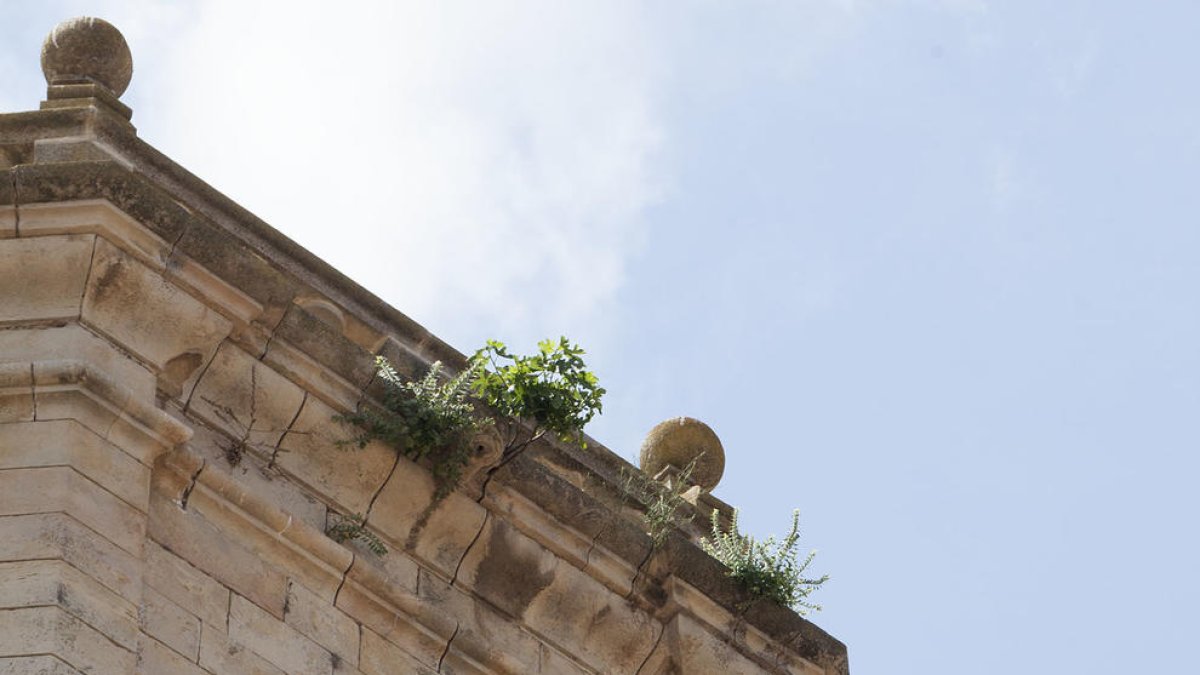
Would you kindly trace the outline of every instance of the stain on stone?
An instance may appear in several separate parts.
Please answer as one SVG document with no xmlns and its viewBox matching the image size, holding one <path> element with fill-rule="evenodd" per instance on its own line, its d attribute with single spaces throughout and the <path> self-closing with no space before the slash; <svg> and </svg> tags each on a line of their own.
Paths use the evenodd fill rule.
<svg viewBox="0 0 1200 675">
<path fill-rule="evenodd" d="M 554 564 L 546 565 L 546 560 L 557 561 L 553 556 L 540 555 L 540 547 L 531 541 L 522 542 L 523 536 L 501 521 L 497 521 L 494 525 L 476 575 L 475 585 L 480 594 L 488 598 L 501 609 L 516 617 L 520 617 L 537 596 L 549 586 L 554 578 Z"/>
<path fill-rule="evenodd" d="M 100 272 L 98 277 L 92 285 L 93 301 L 97 303 L 101 302 L 110 294 L 119 278 L 121 277 L 124 271 L 124 262 L 119 259 L 113 259 Z"/>
</svg>

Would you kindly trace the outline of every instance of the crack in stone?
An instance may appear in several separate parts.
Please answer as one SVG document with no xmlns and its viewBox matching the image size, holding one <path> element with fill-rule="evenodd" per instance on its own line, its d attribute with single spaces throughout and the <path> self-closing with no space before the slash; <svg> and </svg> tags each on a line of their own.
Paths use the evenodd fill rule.
<svg viewBox="0 0 1200 675">
<path fill-rule="evenodd" d="M 665 624 L 661 626 L 657 639 L 654 644 L 639 667 L 635 672 L 635 675 L 640 675 L 649 662 L 652 656 L 657 652 L 658 648 L 661 643 L 666 631 L 666 626 Z"/>
<path fill-rule="evenodd" d="M 487 525 L 491 515 L 491 511 L 485 511 L 485 516 L 482 522 L 479 530 L 468 546 L 464 550 L 463 554 L 457 564 L 453 575 L 450 581 L 450 586 L 454 586 L 456 582 L 462 565 L 472 549 L 478 541 Z"/>
<path fill-rule="evenodd" d="M 345 584 L 348 577 L 348 573 L 353 566 L 356 559 L 356 554 L 351 550 L 351 560 L 346 569 L 342 573 L 342 577 L 336 590 L 333 600 L 333 606 L 337 607 L 337 601 L 341 591 Z"/>
<path fill-rule="evenodd" d="M 78 315 L 82 318 L 82 308 L 87 295 L 88 285 L 95 260 L 99 237 L 94 235 L 93 238 L 93 248 L 89 260 L 87 270 L 84 277 L 85 283 L 80 297 Z"/>
<path fill-rule="evenodd" d="M 461 623 L 456 621 L 456 626 L 439 659 L 437 668 L 437 672 L 442 672 L 443 663 L 450 649 L 451 645 L 458 633 L 461 627 Z"/>
<path fill-rule="evenodd" d="M 631 582 L 631 587 L 630 591 L 625 597 L 626 600 L 631 599 L 637 589 L 637 582 L 642 575 L 645 567 L 654 555 L 657 550 L 652 546 L 650 550 L 646 555 L 636 569 L 635 574 Z"/>
<path fill-rule="evenodd" d="M 207 466 L 207 460 L 202 460 L 200 466 L 191 477 L 189 485 L 183 491 L 180 498 L 180 507 L 182 510 L 186 510 L 189 499 L 192 492 L 195 488 L 197 484 L 199 476 Z"/>
<path fill-rule="evenodd" d="M 376 490 L 369 503 L 366 512 L 363 516 L 363 523 L 365 524 L 369 521 L 370 515 L 376 502 L 383 490 L 393 477 L 398 467 L 400 460 L 400 454 L 397 450 L 395 460 L 393 466 L 389 472 L 387 478 L 381 483 L 380 487 Z"/>
<path fill-rule="evenodd" d="M 283 450 L 281 449 L 282 441 L 286 438 L 289 433 L 293 433 L 292 429 L 302 412 L 307 402 L 308 392 L 304 391 L 301 403 L 293 417 L 285 429 L 274 446 L 267 467 L 269 469 L 274 469 L 278 455 Z"/>
</svg>

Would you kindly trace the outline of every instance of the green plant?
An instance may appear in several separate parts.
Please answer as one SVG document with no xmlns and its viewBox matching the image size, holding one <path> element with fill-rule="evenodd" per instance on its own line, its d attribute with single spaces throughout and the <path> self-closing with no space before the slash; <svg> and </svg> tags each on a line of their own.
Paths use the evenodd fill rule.
<svg viewBox="0 0 1200 675">
<path fill-rule="evenodd" d="M 357 540 L 362 541 L 367 548 L 376 555 L 383 556 L 387 554 L 387 549 L 380 538 L 366 528 L 365 517 L 361 514 L 356 514 L 343 516 L 334 514 L 335 521 L 327 528 L 326 533 L 329 537 L 340 543 Z"/>
<path fill-rule="evenodd" d="M 703 538 L 700 545 L 708 553 L 729 568 L 729 575 L 754 596 L 771 598 L 803 615 L 810 611 L 819 611 L 821 606 L 807 602 L 807 597 L 829 579 L 828 574 L 814 580 L 803 576 L 816 552 L 810 552 L 802 562 L 797 562 L 797 548 L 799 537 L 799 511 L 794 511 L 790 533 L 778 545 L 774 536 L 761 543 L 738 531 L 738 512 L 734 509 L 729 530 L 724 532 L 720 526 L 718 511 L 713 510 L 712 519 L 712 539 Z"/>
<path fill-rule="evenodd" d="M 629 470 L 622 469 L 623 482 L 622 493 L 645 509 L 642 515 L 643 522 L 656 550 L 662 547 L 671 531 L 685 525 L 693 520 L 694 514 L 686 512 L 686 501 L 682 495 L 691 487 L 690 479 L 697 460 L 693 460 L 688 466 L 674 476 L 665 484 L 658 482 L 635 469 Z"/>
<path fill-rule="evenodd" d="M 472 382 L 479 372 L 474 363 L 456 376 L 446 381 L 442 379 L 442 364 L 436 361 L 420 380 L 404 381 L 385 358 L 376 357 L 377 373 L 384 387 L 381 410 L 365 407 L 354 413 L 343 415 L 339 419 L 357 426 L 360 432 L 349 441 L 363 448 L 371 440 L 383 441 L 414 461 L 429 457 L 436 486 L 435 497 L 439 499 L 450 493 L 458 484 L 471 454 L 471 438 L 484 422 L 475 415 L 475 407 L 468 397 Z"/>
<path fill-rule="evenodd" d="M 588 371 L 581 356 L 586 352 L 563 337 L 557 342 L 549 340 L 539 341 L 537 353 L 531 356 L 513 356 L 500 341 L 489 340 L 472 358 L 479 370 L 472 387 L 478 397 L 500 415 L 525 421 L 529 428 L 522 435 L 521 424 L 514 424 L 511 436 L 507 441 L 501 464 L 547 433 L 553 433 L 563 440 L 573 440 L 586 447 L 581 430 L 601 409 L 601 398 L 605 392 L 592 372 Z"/>
</svg>

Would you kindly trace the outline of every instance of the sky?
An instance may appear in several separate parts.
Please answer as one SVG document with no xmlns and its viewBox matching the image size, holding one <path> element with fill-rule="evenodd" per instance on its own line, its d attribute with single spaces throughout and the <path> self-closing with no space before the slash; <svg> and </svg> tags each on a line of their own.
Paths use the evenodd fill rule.
<svg viewBox="0 0 1200 675">
<path fill-rule="evenodd" d="M 495 337 L 526 353 L 539 338 L 565 335 L 582 344 L 608 395 L 590 433 L 630 461 L 653 424 L 681 414 L 705 420 L 723 440 L 728 464 L 716 496 L 741 508 L 743 529 L 759 536 L 783 532 L 799 507 L 805 547 L 819 549 L 812 571 L 833 577 L 812 599 L 826 607 L 811 619 L 849 645 L 852 673 L 949 674 L 1187 672 L 1200 619 L 1200 550 L 1196 528 L 1200 387 L 1200 89 L 1194 87 L 1200 4 L 995 0 L 843 0 L 647 2 L 346 3 L 169 2 L 46 1 L 0 5 L 0 111 L 31 110 L 45 94 L 37 63 L 41 39 L 57 21 L 79 14 L 100 15 L 122 28 L 134 53 L 135 75 L 125 98 L 143 138 L 466 353 Z"/>
</svg>

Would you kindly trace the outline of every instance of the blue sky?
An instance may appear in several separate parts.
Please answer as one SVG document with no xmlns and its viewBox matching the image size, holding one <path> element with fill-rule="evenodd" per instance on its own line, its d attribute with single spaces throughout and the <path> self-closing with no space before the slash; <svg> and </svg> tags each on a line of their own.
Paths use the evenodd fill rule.
<svg viewBox="0 0 1200 675">
<path fill-rule="evenodd" d="M 782 531 L 797 506 L 816 571 L 832 574 L 814 621 L 849 644 L 854 673 L 1186 673 L 1200 598 L 1196 481 L 1200 375 L 1200 95 L 1194 85 L 1200 5 L 1183 2 L 814 1 L 787 3 L 515 3 L 360 6 L 357 14 L 329 14 L 328 4 L 289 3 L 287 13 L 253 3 L 6 3 L 0 11 L 0 110 L 33 109 L 43 94 L 36 59 L 41 37 L 60 19 L 85 12 L 112 19 L 131 41 L 136 67 L 128 101 L 143 137 L 466 352 L 493 336 L 526 351 L 537 338 L 565 333 L 585 345 L 609 395 L 591 433 L 628 459 L 656 421 L 682 414 L 706 420 L 723 439 L 729 461 L 716 495 L 742 508 L 745 528 L 760 535 Z"/>
</svg>

